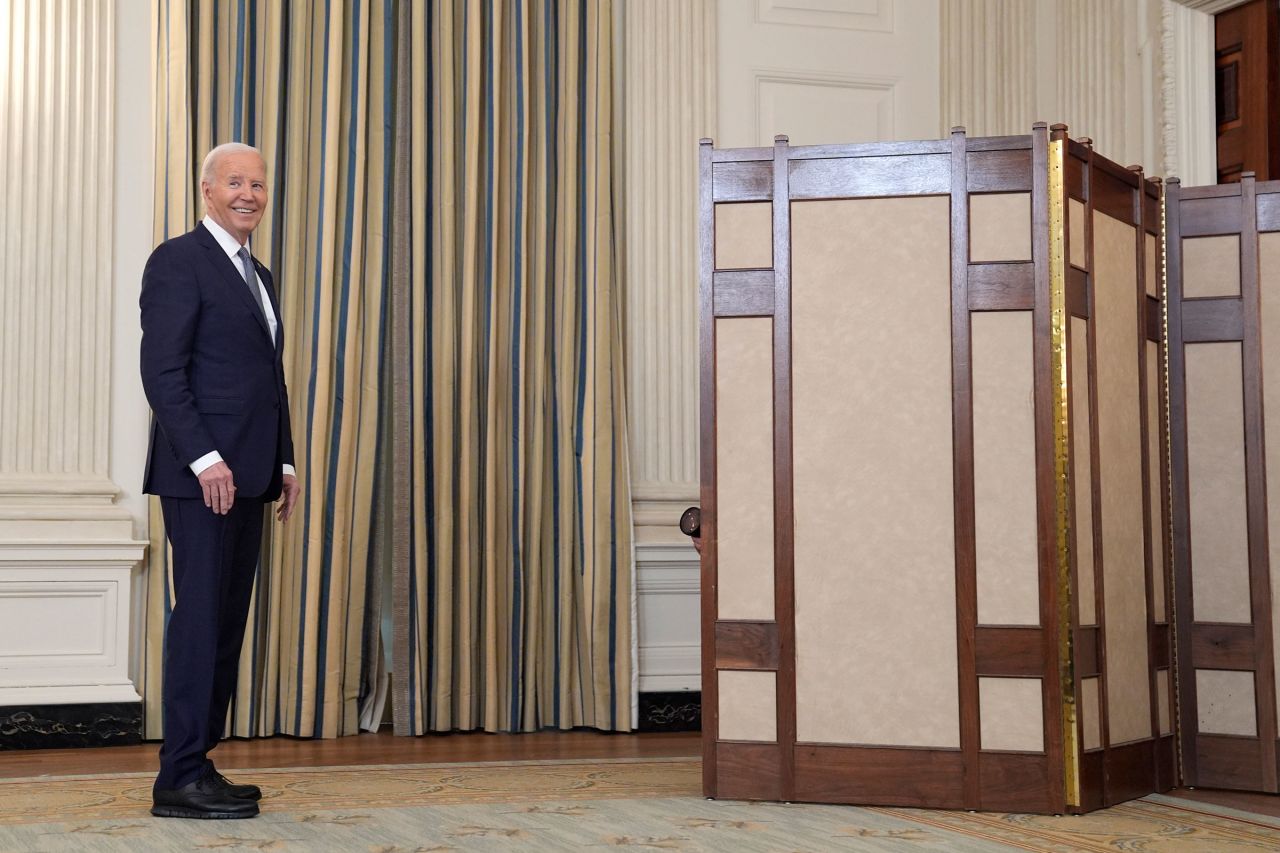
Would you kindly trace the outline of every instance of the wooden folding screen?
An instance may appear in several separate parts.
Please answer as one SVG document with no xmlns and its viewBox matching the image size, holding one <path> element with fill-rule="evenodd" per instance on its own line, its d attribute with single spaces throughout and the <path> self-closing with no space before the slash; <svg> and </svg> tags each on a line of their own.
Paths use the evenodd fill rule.
<svg viewBox="0 0 1280 853">
<path fill-rule="evenodd" d="M 1158 186 L 1040 125 L 1028 136 L 903 143 L 792 147 L 717 150 L 705 139 L 701 148 L 701 228 L 704 790 L 712 797 L 1054 812 L 1085 811 L 1173 784 L 1165 553 L 1160 422 Z"/>
<path fill-rule="evenodd" d="M 1182 764 L 1185 785 L 1277 792 L 1277 686 L 1274 649 L 1280 640 L 1280 620 L 1273 607 L 1273 584 L 1280 582 L 1280 403 L 1280 182 L 1257 183 L 1247 172 L 1241 183 L 1185 189 L 1171 180 L 1167 194 L 1171 430 L 1173 460 L 1176 602 L 1179 645 Z"/>
</svg>

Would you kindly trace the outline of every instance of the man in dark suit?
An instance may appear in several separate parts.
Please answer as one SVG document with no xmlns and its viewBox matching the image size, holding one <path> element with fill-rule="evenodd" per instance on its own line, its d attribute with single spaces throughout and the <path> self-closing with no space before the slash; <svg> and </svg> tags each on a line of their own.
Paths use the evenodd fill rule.
<svg viewBox="0 0 1280 853">
<path fill-rule="evenodd" d="M 163 817 L 240 818 L 256 816 L 261 790 L 252 785 L 234 785 L 219 773 L 207 756 L 221 738 L 234 686 L 261 541 L 265 503 L 279 500 L 278 519 L 288 521 L 299 495 L 282 358 L 283 340 L 278 304 L 269 271 L 249 254 L 249 240 L 267 205 L 266 164 L 258 150 L 232 142 L 213 149 L 205 159 L 200 183 L 207 216 L 191 232 L 164 242 L 152 253 L 144 272 L 140 301 L 142 330 L 141 375 L 153 415 L 144 492 L 160 496 L 173 558 L 174 602 L 166 633 L 163 693 L 164 736 L 151 813 Z"/>
</svg>

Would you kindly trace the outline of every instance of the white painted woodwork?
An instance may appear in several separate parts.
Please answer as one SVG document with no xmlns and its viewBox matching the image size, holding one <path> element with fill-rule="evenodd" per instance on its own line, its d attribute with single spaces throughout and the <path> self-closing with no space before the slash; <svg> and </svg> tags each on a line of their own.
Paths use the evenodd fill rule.
<svg viewBox="0 0 1280 853">
<path fill-rule="evenodd" d="M 113 325 L 121 321 L 113 303 L 116 267 L 115 242 L 130 226 L 116 227 L 116 217 L 143 213 L 120 208 L 132 196 L 116 194 L 116 3 L 112 0 L 15 0 L 0 7 L 0 180 L 6 189 L 0 196 L 0 706 L 40 703 L 135 701 L 139 698 L 129 679 L 131 579 L 142 559 L 146 543 L 135 538 L 136 515 L 114 502 L 121 490 L 111 478 L 112 412 L 113 394 Z M 127 416 L 125 441 L 145 443 L 145 414 Z M 150 52 L 147 30 L 131 46 Z"/>
<path fill-rule="evenodd" d="M 939 121 L 939 9 L 937 0 L 719 0 L 718 103 L 718 147 L 771 145 L 776 134 L 786 134 L 792 145 L 935 138 Z"/>
<path fill-rule="evenodd" d="M 623 247 L 626 312 L 629 429 L 636 550 L 638 677 L 640 691 L 695 690 L 701 687 L 697 556 L 676 526 L 682 510 L 699 501 L 698 440 L 698 139 L 715 135 L 716 79 L 716 0 L 661 2 L 626 0 L 620 5 L 622 30 Z"/>
<path fill-rule="evenodd" d="M 1212 17 L 1168 0 L 1135 0 L 1119 3 L 1108 0 L 943 0 L 941 30 L 943 120 L 936 132 L 943 135 L 954 125 L 964 126 L 970 135 L 1023 134 L 1037 121 L 1066 122 L 1073 137 L 1091 137 L 1100 153 L 1123 164 L 1142 164 L 1150 175 L 1179 175 L 1188 183 L 1214 183 L 1214 143 Z"/>
</svg>

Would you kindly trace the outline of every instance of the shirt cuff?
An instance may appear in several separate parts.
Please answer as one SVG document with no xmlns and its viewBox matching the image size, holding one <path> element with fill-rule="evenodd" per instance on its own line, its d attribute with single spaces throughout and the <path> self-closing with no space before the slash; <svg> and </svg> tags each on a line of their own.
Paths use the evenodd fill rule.
<svg viewBox="0 0 1280 853">
<path fill-rule="evenodd" d="M 284 475 L 290 475 L 296 477 L 296 470 L 294 465 L 288 464 L 286 463 L 282 465 Z"/>
<path fill-rule="evenodd" d="M 224 461 L 219 452 L 215 450 L 199 458 L 190 464 L 189 467 L 197 477 L 205 470 L 215 464 Z"/>
</svg>

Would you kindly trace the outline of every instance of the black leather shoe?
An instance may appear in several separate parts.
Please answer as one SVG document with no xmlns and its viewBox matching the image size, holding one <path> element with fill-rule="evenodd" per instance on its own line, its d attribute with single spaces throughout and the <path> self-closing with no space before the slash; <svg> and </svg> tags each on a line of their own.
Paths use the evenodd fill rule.
<svg viewBox="0 0 1280 853">
<path fill-rule="evenodd" d="M 215 783 L 219 784 L 230 796 L 240 799 L 256 801 L 261 799 L 262 793 L 260 786 L 249 784 L 239 784 L 233 783 L 214 768 L 212 772 Z"/>
<path fill-rule="evenodd" d="M 260 814 L 256 801 L 231 796 L 216 773 L 210 770 L 195 781 L 175 790 L 153 788 L 153 807 L 151 811 L 153 816 L 203 819 L 237 819 L 250 818 Z"/>
</svg>

